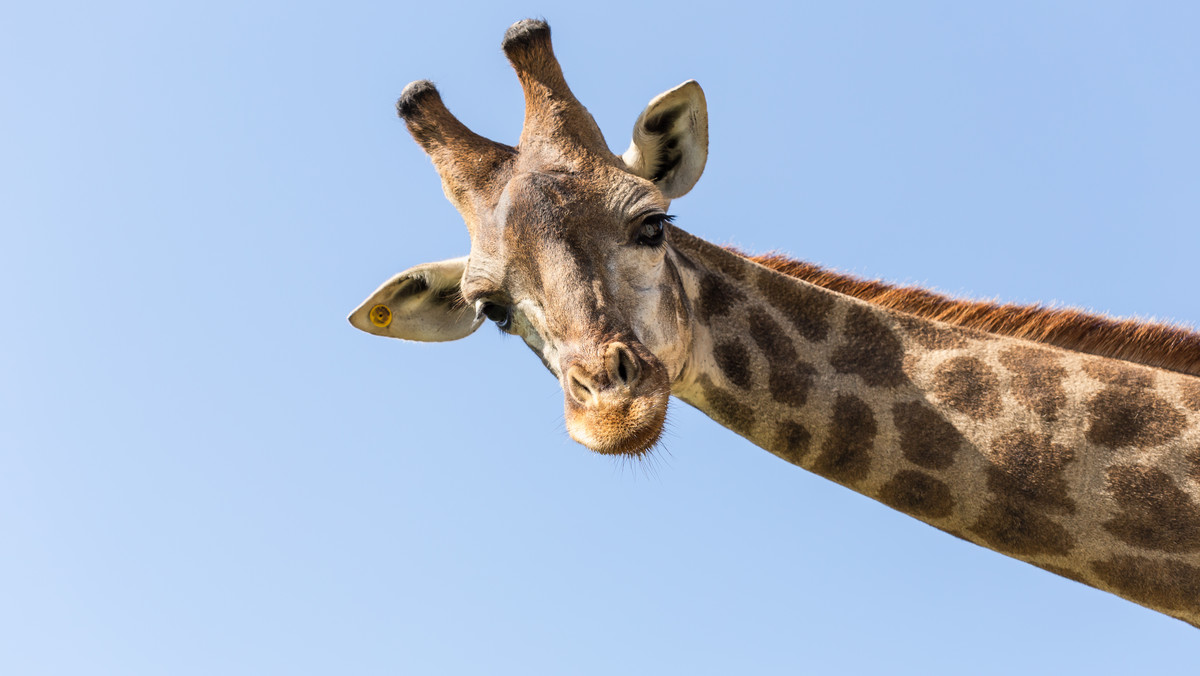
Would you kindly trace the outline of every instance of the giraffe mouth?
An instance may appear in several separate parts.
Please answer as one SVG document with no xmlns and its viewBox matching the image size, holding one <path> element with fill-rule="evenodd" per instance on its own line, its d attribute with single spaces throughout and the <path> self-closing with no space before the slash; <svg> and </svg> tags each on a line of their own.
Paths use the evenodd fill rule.
<svg viewBox="0 0 1200 676">
<path fill-rule="evenodd" d="M 651 451 L 660 440 L 666 416 L 670 394 L 668 388 L 663 389 L 634 397 L 625 402 L 599 408 L 585 409 L 568 404 L 565 411 L 567 430 L 573 439 L 595 452 L 606 455 L 621 455 L 639 458 Z"/>
<path fill-rule="evenodd" d="M 567 430 L 574 440 L 600 454 L 639 457 L 649 452 L 657 445 L 662 433 L 670 396 L 670 387 L 665 371 L 659 363 L 645 364 L 638 382 L 633 388 L 598 388 L 592 397 L 578 396 L 569 385 L 565 389 L 565 418 Z"/>
<path fill-rule="evenodd" d="M 584 356 L 574 355 L 564 360 L 560 369 L 560 378 L 564 393 L 566 427 L 572 438 L 597 453 L 639 457 L 649 452 L 659 442 L 671 393 L 666 367 L 637 339 L 625 338 L 602 343 L 602 347 Z"/>
</svg>

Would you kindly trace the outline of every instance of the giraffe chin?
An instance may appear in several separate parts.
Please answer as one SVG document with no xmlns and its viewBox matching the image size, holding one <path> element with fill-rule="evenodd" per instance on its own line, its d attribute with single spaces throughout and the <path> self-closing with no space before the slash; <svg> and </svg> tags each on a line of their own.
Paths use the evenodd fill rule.
<svg viewBox="0 0 1200 676">
<path fill-rule="evenodd" d="M 656 392 L 631 398 L 624 402 L 616 402 L 600 408 L 584 409 L 568 401 L 565 411 L 566 426 L 571 438 L 595 452 L 607 455 L 620 455 L 637 458 L 647 454 L 659 441 L 664 425 L 670 393 L 665 389 L 661 392 Z"/>
</svg>

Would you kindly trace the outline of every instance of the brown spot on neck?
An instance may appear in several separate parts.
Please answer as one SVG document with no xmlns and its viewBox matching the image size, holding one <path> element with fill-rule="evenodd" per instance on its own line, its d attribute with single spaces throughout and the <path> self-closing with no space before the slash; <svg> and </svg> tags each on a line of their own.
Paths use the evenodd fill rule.
<svg viewBox="0 0 1200 676">
<path fill-rule="evenodd" d="M 1114 498 L 1123 511 L 1104 525 L 1106 529 L 1125 542 L 1138 547 L 1174 553 L 1195 551 L 1200 548 L 1200 507 L 1164 471 L 1151 467 L 1120 464 L 1109 469 L 1107 473 L 1107 484 Z"/>
<path fill-rule="evenodd" d="M 997 376 L 986 364 L 974 357 L 955 357 L 938 366 L 935 372 L 933 392 L 947 405 L 976 420 L 985 420 L 995 415 L 1000 408 L 999 386 Z"/>
<path fill-rule="evenodd" d="M 809 450 L 812 435 L 806 427 L 800 423 L 789 421 L 783 421 L 777 430 L 773 449 L 778 455 L 792 464 L 801 465 Z"/>
<path fill-rule="evenodd" d="M 1015 430 L 997 439 L 987 455 L 994 465 L 988 468 L 988 488 L 994 495 L 970 529 L 984 545 L 1012 556 L 1064 555 L 1075 547 L 1074 539 L 1065 528 L 1045 513 L 1050 512 L 1074 514 L 1076 505 L 1069 496 L 1062 469 L 1074 457 L 1070 450 L 1051 443 L 1049 436 L 1040 436 L 1024 430 Z"/>
<path fill-rule="evenodd" d="M 834 306 L 835 299 L 833 295 L 822 290 L 797 284 L 787 277 L 768 271 L 761 271 L 757 278 L 757 285 L 763 295 L 782 316 L 789 320 L 799 334 L 808 341 L 819 342 L 825 340 L 829 331 L 828 317 Z"/>
<path fill-rule="evenodd" d="M 857 306 L 850 309 L 845 320 L 843 341 L 832 355 L 831 364 L 837 372 L 858 375 L 867 385 L 877 387 L 894 387 L 907 383 L 908 379 L 903 370 L 904 345 L 893 331 L 883 322 L 876 311 Z"/>
<path fill-rule="evenodd" d="M 897 314 L 896 319 L 906 334 L 924 348 L 931 350 L 941 350 L 965 347 L 968 343 L 967 332 L 962 329 L 903 314 Z"/>
<path fill-rule="evenodd" d="M 879 497 L 880 501 L 904 513 L 919 517 L 932 518 L 944 518 L 952 513 L 955 503 L 948 486 L 943 482 L 923 472 L 912 470 L 902 470 L 895 475 L 882 487 Z"/>
<path fill-rule="evenodd" d="M 795 348 L 782 329 L 763 308 L 751 308 L 747 314 L 749 333 L 770 366 L 768 377 L 768 389 L 773 399 L 783 405 L 795 408 L 801 407 L 806 403 L 808 394 L 816 375 L 816 369 L 806 362 L 800 361 Z"/>
<path fill-rule="evenodd" d="M 1044 512 L 1075 513 L 1075 504 L 1069 497 L 1062 469 L 1074 457 L 1070 450 L 1051 443 L 1048 435 L 1039 435 L 1023 430 L 1016 430 L 998 438 L 987 456 L 995 464 L 987 469 L 987 487 L 995 495 L 969 530 L 977 535 L 982 543 L 1006 554 L 1017 556 L 1032 556 L 1045 554 L 1064 555 L 1074 548 L 1074 539 L 1064 527 Z"/>
<path fill-rule="evenodd" d="M 1161 444 L 1178 436 L 1184 428 L 1185 417 L 1165 400 L 1152 392 L 1139 387 L 1121 386 L 1111 386 L 1096 394 L 1088 403 L 1087 408 L 1091 421 L 1086 438 L 1092 443 L 1115 448 L 1129 446 L 1144 448 Z"/>
<path fill-rule="evenodd" d="M 1053 512 L 1071 514 L 1075 513 L 1075 501 L 1069 497 L 1064 471 L 1067 465 L 1075 459 L 1074 453 L 1070 448 L 1051 442 L 1050 435 L 1019 429 L 1000 435 L 993 443 L 987 455 L 993 464 L 987 471 L 987 487 L 1003 500 L 1023 504 Z"/>
<path fill-rule="evenodd" d="M 864 402 L 854 395 L 842 394 L 837 397 L 828 436 L 822 445 L 821 454 L 817 457 L 812 470 L 842 484 L 853 484 L 866 478 L 869 473 L 876 432 L 876 424 L 872 412 Z"/>
<path fill-rule="evenodd" d="M 1008 500 L 1000 499 L 987 504 L 977 521 L 969 529 L 980 538 L 982 543 L 1000 552 L 1015 556 L 1032 556 L 1044 554 L 1065 555 L 1074 547 L 1074 540 L 1065 528 L 1048 517 L 1025 506 Z"/>
<path fill-rule="evenodd" d="M 747 317 L 749 334 L 764 356 L 773 367 L 784 366 L 794 363 L 798 357 L 792 342 L 777 323 L 764 308 L 753 307 L 748 310 Z"/>
<path fill-rule="evenodd" d="M 949 422 L 925 403 L 918 401 L 896 403 L 892 409 L 893 421 L 900 436 L 899 440 L 901 451 L 908 460 L 919 466 L 931 469 L 943 469 L 952 465 L 964 441 L 962 434 Z"/>
<path fill-rule="evenodd" d="M 788 367 L 780 367 L 771 371 L 768 377 L 768 389 L 773 400 L 779 403 L 792 408 L 802 408 L 807 401 L 808 394 L 816 378 L 816 372 L 815 368 L 804 362 L 799 361 Z"/>
<path fill-rule="evenodd" d="M 714 348 L 714 360 L 724 376 L 733 385 L 741 389 L 748 389 L 751 384 L 750 357 L 743 345 L 737 340 L 720 341 Z"/>
<path fill-rule="evenodd" d="M 698 297 L 695 309 L 697 318 L 705 324 L 711 324 L 714 318 L 721 317 L 728 315 L 735 304 L 744 302 L 745 295 L 722 277 L 715 274 L 706 274 L 701 279 Z"/>
<path fill-rule="evenodd" d="M 1107 385 L 1132 388 L 1150 388 L 1153 384 L 1153 374 L 1144 369 L 1135 368 L 1126 364 L 1107 360 L 1087 359 L 1083 363 L 1082 368 L 1085 373 L 1095 379 Z"/>
<path fill-rule="evenodd" d="M 1194 610 L 1200 606 L 1200 567 L 1168 559 L 1155 559 L 1139 556 L 1118 555 L 1107 560 L 1093 563 L 1092 569 L 1111 591 L 1155 609 L 1169 611 Z"/>
<path fill-rule="evenodd" d="M 1000 361 L 1012 376 L 1011 389 L 1013 396 L 1019 403 L 1041 416 L 1045 421 L 1054 421 L 1060 408 L 1066 404 L 1066 396 L 1062 382 L 1068 373 L 1058 362 L 1057 356 L 1048 350 L 1018 346 L 1006 350 L 1000 354 Z"/>
</svg>

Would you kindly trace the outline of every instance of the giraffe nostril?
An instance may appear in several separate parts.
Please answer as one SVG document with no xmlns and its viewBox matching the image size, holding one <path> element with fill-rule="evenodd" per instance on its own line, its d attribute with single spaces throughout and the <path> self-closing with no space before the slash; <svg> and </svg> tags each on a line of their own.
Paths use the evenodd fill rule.
<svg viewBox="0 0 1200 676">
<path fill-rule="evenodd" d="M 627 346 L 621 343 L 613 343 L 609 347 L 606 357 L 606 363 L 608 372 L 613 381 L 624 387 L 632 387 L 638 380 L 640 372 L 639 360 Z"/>
<path fill-rule="evenodd" d="M 576 366 L 569 369 L 567 376 L 568 391 L 572 398 L 580 405 L 586 407 L 596 407 L 599 401 L 597 384 L 580 367 Z"/>
</svg>

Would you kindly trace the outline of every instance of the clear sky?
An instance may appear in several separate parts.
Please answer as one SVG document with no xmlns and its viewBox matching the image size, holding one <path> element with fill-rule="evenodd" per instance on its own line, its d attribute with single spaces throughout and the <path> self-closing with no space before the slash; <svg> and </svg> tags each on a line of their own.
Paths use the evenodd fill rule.
<svg viewBox="0 0 1200 676">
<path fill-rule="evenodd" d="M 486 329 L 457 344 L 409 345 L 354 331 L 344 316 L 389 275 L 415 264 L 467 253 L 466 230 L 391 107 L 407 81 L 433 78 L 451 109 L 479 133 L 514 143 L 522 120 L 521 92 L 498 46 L 507 25 L 530 15 L 549 19 L 568 80 L 619 151 L 639 110 L 657 93 L 695 77 L 708 93 L 711 142 L 707 173 L 673 208 L 683 229 L 753 251 L 776 249 L 840 269 L 978 297 L 1066 303 L 1118 314 L 1200 321 L 1195 258 L 1200 241 L 1200 7 L 1190 2 L 805 3 L 457 2 L 7 2 L 0 15 L 0 674 L 417 674 L 1176 673 L 1195 668 L 1200 630 L 966 543 L 778 460 L 676 400 L 666 447 L 651 471 L 593 455 L 565 435 L 560 388 L 522 344 Z"/>
</svg>

